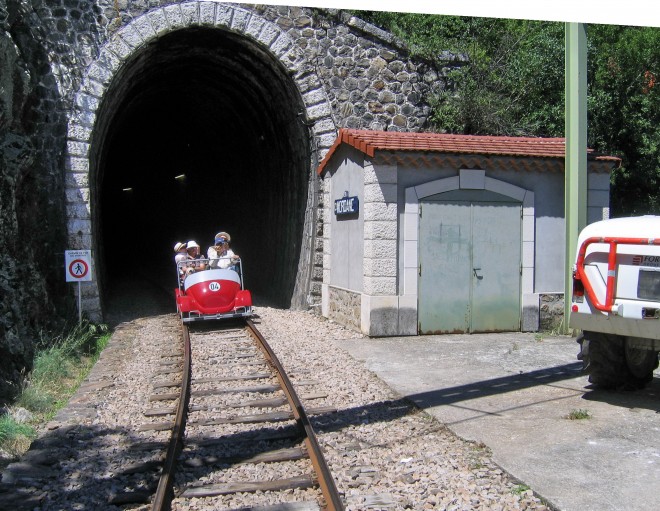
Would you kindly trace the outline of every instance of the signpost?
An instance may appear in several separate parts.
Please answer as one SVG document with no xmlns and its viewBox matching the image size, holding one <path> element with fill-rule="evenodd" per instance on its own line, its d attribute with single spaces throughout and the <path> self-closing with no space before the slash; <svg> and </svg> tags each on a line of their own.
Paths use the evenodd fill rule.
<svg viewBox="0 0 660 511">
<path fill-rule="evenodd" d="M 65 260 L 66 282 L 78 282 L 78 300 L 79 322 L 82 323 L 82 301 L 81 282 L 86 281 L 92 281 L 91 260 L 91 250 L 67 250 L 65 253 Z"/>
</svg>

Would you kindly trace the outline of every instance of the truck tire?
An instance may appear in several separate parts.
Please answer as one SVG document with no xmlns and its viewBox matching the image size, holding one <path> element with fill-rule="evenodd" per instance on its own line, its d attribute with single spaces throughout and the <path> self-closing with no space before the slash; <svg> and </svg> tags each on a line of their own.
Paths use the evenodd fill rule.
<svg viewBox="0 0 660 511">
<path fill-rule="evenodd" d="M 577 342 L 582 346 L 577 358 L 583 361 L 583 369 L 589 376 L 588 381 L 597 386 L 604 389 L 615 389 L 632 390 L 641 389 L 653 379 L 653 371 L 658 365 L 658 358 L 656 352 L 639 353 L 645 350 L 627 348 L 625 337 L 615 335 L 586 331 L 578 337 Z M 655 355 L 655 361 L 653 358 L 649 353 Z"/>
<path fill-rule="evenodd" d="M 577 342 L 582 346 L 578 358 L 583 361 L 583 371 L 589 375 L 588 381 L 599 387 L 607 389 L 613 389 L 622 387 L 627 383 L 629 372 L 626 364 L 623 338 L 597 332 L 585 331 L 578 337 Z"/>
<path fill-rule="evenodd" d="M 639 349 L 630 347 L 628 339 L 626 339 L 625 346 L 625 354 L 627 366 L 632 376 L 639 380 L 645 385 L 653 380 L 653 371 L 659 366 L 658 353 L 657 351 Z"/>
</svg>

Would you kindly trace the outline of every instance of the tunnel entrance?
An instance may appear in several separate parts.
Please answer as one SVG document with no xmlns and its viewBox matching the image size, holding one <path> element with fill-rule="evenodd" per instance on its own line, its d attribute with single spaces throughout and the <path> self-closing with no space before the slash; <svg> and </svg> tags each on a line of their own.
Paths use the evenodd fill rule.
<svg viewBox="0 0 660 511">
<path fill-rule="evenodd" d="M 232 249 L 242 257 L 247 288 L 252 291 L 255 301 L 288 308 L 296 282 L 311 168 L 310 132 L 304 121 L 304 105 L 295 84 L 275 57 L 246 37 L 221 29 L 192 28 L 173 32 L 146 46 L 117 73 L 99 108 L 91 145 L 90 164 L 94 240 L 98 254 L 99 280 L 102 303 L 118 282 L 141 276 L 170 291 L 176 285 L 173 246 L 178 241 L 196 240 L 204 254 L 218 231 L 228 231 L 232 237 Z"/>
</svg>

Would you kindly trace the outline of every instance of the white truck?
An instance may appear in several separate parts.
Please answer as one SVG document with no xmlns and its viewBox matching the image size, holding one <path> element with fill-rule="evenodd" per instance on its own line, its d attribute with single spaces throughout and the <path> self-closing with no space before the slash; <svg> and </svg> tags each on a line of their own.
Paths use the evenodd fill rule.
<svg viewBox="0 0 660 511">
<path fill-rule="evenodd" d="M 582 330 L 578 338 L 581 348 L 577 358 L 582 360 L 590 382 L 599 387 L 613 389 L 640 389 L 653 380 L 653 372 L 658 366 L 658 353 L 660 349 L 660 216 L 642 216 L 606 220 L 587 225 L 579 235 L 577 256 L 573 269 L 573 289 L 569 327 Z"/>
</svg>

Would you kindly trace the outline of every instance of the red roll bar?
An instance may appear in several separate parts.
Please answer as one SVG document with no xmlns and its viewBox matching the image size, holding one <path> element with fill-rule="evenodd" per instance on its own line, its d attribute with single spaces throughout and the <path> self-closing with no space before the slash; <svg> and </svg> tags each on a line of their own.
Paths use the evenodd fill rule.
<svg viewBox="0 0 660 511">
<path fill-rule="evenodd" d="M 611 313 L 614 305 L 617 264 L 617 245 L 660 245 L 660 239 L 650 238 L 630 238 L 608 237 L 592 237 L 585 240 L 580 247 L 578 254 L 574 275 L 574 279 L 582 282 L 590 300 L 596 309 L 603 312 Z M 584 268 L 584 262 L 586 255 L 587 247 L 594 243 L 602 243 L 609 244 L 608 266 L 605 303 L 601 303 L 598 299 L 591 284 L 588 280 Z"/>
</svg>

